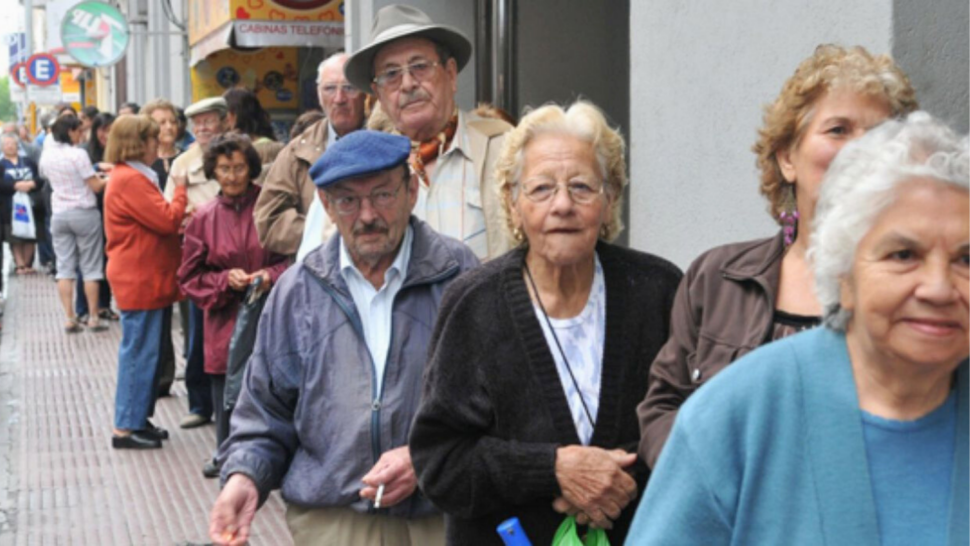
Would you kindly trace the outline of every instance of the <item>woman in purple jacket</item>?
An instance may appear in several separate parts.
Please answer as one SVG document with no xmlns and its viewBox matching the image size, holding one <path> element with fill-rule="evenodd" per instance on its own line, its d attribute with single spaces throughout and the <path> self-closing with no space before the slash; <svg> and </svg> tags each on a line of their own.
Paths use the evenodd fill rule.
<svg viewBox="0 0 970 546">
<path fill-rule="evenodd" d="M 207 178 L 217 180 L 221 188 L 220 195 L 196 211 L 185 232 L 182 264 L 178 272 L 179 283 L 184 293 L 204 311 L 204 338 L 205 372 L 209 374 L 217 428 L 217 447 L 228 436 L 230 414 L 225 410 L 223 401 L 229 345 L 235 325 L 238 307 L 249 285 L 257 278 L 262 278 L 261 290 L 268 290 L 288 266 L 287 256 L 264 251 L 259 243 L 253 220 L 253 207 L 261 188 L 251 182 L 261 172 L 261 161 L 247 136 L 235 134 L 227 134 L 212 141 L 204 155 L 204 170 Z M 203 474 L 211 478 L 218 476 L 218 466 L 211 460 L 204 465 Z"/>
</svg>

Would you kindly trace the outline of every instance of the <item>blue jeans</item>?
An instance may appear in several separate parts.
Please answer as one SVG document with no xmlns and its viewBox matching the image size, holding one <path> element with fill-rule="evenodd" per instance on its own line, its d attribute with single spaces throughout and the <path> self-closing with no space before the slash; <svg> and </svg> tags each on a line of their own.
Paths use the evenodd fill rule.
<svg viewBox="0 0 970 546">
<path fill-rule="evenodd" d="M 204 338 L 203 334 L 204 310 L 190 301 L 188 323 L 189 330 L 188 339 L 188 352 L 186 360 L 185 377 L 185 383 L 188 394 L 189 412 L 210 419 L 213 413 L 213 407 L 209 377 L 204 370 Z"/>
<path fill-rule="evenodd" d="M 145 428 L 147 418 L 153 414 L 156 397 L 156 376 L 158 372 L 161 353 L 162 334 L 166 331 L 165 323 L 171 321 L 171 307 L 147 311 L 121 311 L 122 340 L 120 344 L 115 406 L 115 428 L 122 430 L 140 430 Z"/>
</svg>

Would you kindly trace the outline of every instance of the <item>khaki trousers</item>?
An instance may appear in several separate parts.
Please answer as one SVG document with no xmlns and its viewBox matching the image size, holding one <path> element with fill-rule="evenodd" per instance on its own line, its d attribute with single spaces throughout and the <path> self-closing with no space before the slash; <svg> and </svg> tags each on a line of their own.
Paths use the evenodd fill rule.
<svg viewBox="0 0 970 546">
<path fill-rule="evenodd" d="M 372 515 L 359 513 L 347 508 L 303 508 L 287 503 L 286 518 L 295 546 L 338 546 L 342 545 L 357 546 L 443 546 L 445 542 L 445 529 L 443 516 L 439 515 L 410 520 L 382 515 Z"/>
</svg>

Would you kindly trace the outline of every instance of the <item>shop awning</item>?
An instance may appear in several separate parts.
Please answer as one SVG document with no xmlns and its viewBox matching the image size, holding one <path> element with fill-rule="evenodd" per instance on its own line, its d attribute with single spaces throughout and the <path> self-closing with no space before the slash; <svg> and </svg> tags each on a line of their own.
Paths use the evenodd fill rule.
<svg viewBox="0 0 970 546">
<path fill-rule="evenodd" d="M 304 1 L 302 5 L 271 0 L 189 0 L 189 20 L 190 64 L 194 66 L 213 53 L 227 48 L 308 47 L 340 48 L 344 46 L 344 22 L 340 9 L 342 2 L 334 0 Z"/>
</svg>

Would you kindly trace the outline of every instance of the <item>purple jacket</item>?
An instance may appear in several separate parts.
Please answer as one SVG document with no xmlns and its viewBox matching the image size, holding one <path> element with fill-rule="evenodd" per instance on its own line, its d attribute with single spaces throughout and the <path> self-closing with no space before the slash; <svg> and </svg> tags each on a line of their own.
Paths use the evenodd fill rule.
<svg viewBox="0 0 970 546">
<path fill-rule="evenodd" d="M 229 345 L 235 324 L 239 305 L 245 293 L 230 288 L 228 282 L 229 270 L 239 268 L 250 274 L 265 268 L 274 284 L 289 264 L 288 257 L 263 250 L 259 243 L 253 219 L 253 207 L 261 188 L 252 183 L 245 194 L 237 198 L 228 198 L 220 194 L 210 202 L 200 207 L 186 229 L 183 245 L 182 263 L 178 271 L 178 280 L 183 292 L 205 312 L 204 325 L 204 350 L 205 372 L 211 374 L 226 374 Z"/>
</svg>

